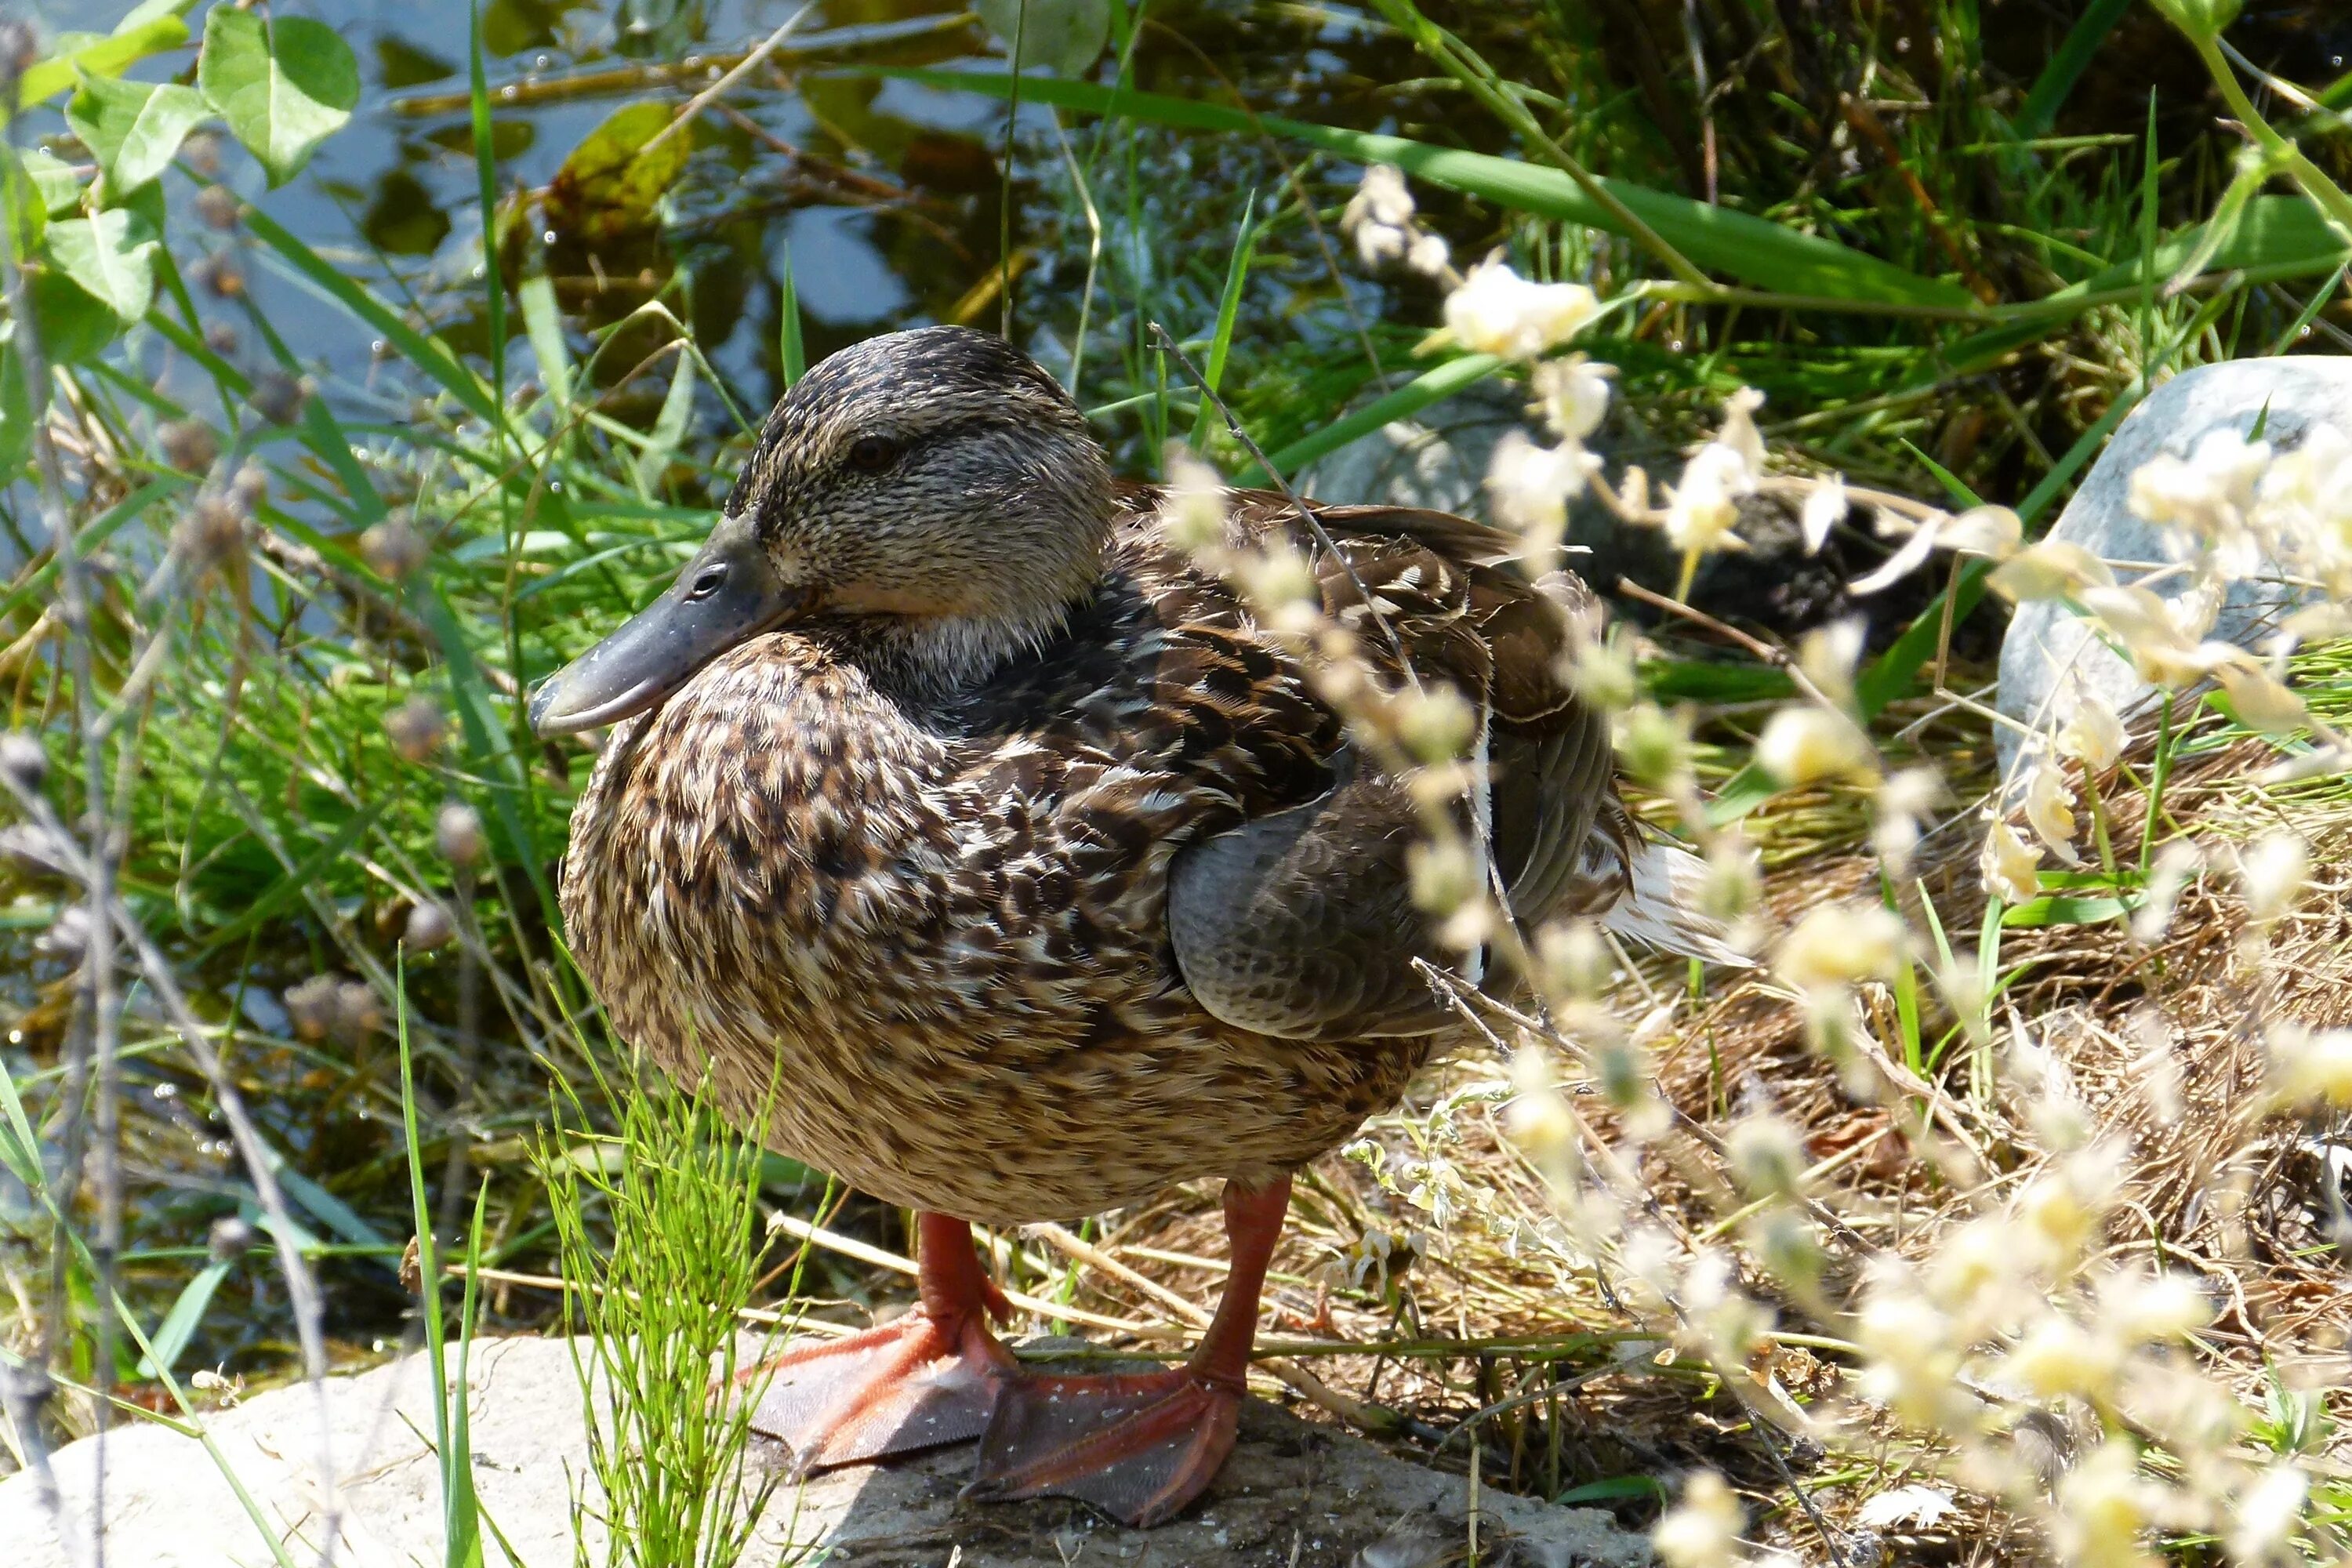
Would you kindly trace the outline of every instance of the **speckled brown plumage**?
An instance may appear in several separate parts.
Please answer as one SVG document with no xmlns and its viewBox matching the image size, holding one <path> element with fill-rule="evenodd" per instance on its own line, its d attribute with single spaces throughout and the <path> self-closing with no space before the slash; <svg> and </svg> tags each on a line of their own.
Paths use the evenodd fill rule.
<svg viewBox="0 0 2352 1568">
<path fill-rule="evenodd" d="M 1412 963 L 1447 960 L 1409 895 L 1419 820 L 1402 784 L 1374 766 L 1284 642 L 1164 538 L 1155 490 L 1116 484 L 1072 401 L 1028 359 L 985 333 L 940 327 L 871 339 L 824 360 L 778 405 L 712 535 L 659 599 L 540 687 L 530 711 L 543 736 L 618 724 L 577 807 L 561 895 L 575 952 L 617 1029 L 790 1153 L 919 1215 L 919 1310 L 854 1336 L 788 1348 L 751 1418 L 814 1468 L 978 1436 L 974 1498 L 1066 1495 L 1141 1525 L 1168 1518 L 1204 1488 L 1233 1443 L 1266 1267 L 1286 1213 L 1291 1173 L 1393 1100 L 1454 1025 Z M 1304 560 L 1327 615 L 1354 633 L 1381 687 L 1449 685 L 1474 715 L 1472 786 L 1462 812 L 1522 921 L 1585 910 L 1641 939 L 1728 956 L 1685 905 L 1699 863 L 1683 850 L 1638 841 L 1616 796 L 1606 722 L 1573 693 L 1573 626 L 1596 608 L 1572 577 L 1531 584 L 1510 563 L 1511 539 L 1460 519 L 1402 509 L 1321 508 L 1312 521 L 1281 496 L 1232 494 L 1229 545 L 1282 544 Z M 1053 1377 L 1022 1370 L 988 1328 L 1009 1310 L 976 1258 L 968 1226 L 1086 1215 L 1197 1176 L 1221 1176 L 1232 1262 L 1221 1306 L 1184 1365 L 1150 1373 Z"/>
<path fill-rule="evenodd" d="M 708 1063 L 728 1103 L 748 1117 L 772 1079 L 768 1142 L 885 1200 L 997 1225 L 1075 1216 L 1139 1200 L 1187 1177 L 1234 1176 L 1255 1185 L 1333 1147 L 1396 1098 L 1439 1036 L 1289 1040 L 1232 1027 L 1194 1003 L 1171 955 L 1166 907 L 1170 861 L 1181 849 L 1328 791 L 1345 736 L 1290 658 L 1255 631 L 1233 595 L 1161 541 L 1150 489 L 1122 489 L 1098 580 L 1055 633 L 963 689 L 910 694 L 856 620 L 768 633 L 719 656 L 663 705 L 614 734 L 578 806 L 562 898 L 575 952 L 618 1030 L 690 1079 Z M 1322 512 L 1356 576 L 1318 557 L 1328 603 L 1343 615 L 1362 580 L 1430 679 L 1454 679 L 1495 702 L 1504 867 L 1521 870 L 1549 838 L 1543 903 L 1577 896 L 1569 871 L 1610 791 L 1606 739 L 1560 682 L 1561 611 L 1500 564 L 1501 536 L 1437 514 L 1345 507 Z M 1242 496 L 1236 526 L 1306 532 L 1278 497 Z M 1504 763 L 1549 752 L 1551 776 L 1512 777 Z"/>
</svg>

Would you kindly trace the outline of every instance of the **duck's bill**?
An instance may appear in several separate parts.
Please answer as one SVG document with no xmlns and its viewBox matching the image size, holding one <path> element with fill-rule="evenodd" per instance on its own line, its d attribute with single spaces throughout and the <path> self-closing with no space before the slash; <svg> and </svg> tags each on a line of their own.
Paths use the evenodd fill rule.
<svg viewBox="0 0 2352 1568">
<path fill-rule="evenodd" d="M 807 594 L 779 582 L 747 519 L 726 518 L 660 598 L 543 683 L 530 700 L 529 716 L 535 733 L 551 738 L 618 722 L 657 705 L 718 655 L 795 616 L 807 604 Z"/>
</svg>

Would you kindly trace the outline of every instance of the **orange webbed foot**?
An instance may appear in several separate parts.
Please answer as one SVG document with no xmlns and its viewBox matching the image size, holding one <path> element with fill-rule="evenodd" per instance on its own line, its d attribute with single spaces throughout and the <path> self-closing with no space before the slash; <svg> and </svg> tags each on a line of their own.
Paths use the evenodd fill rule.
<svg viewBox="0 0 2352 1568">
<path fill-rule="evenodd" d="M 803 1474 L 966 1440 L 985 1431 L 1002 1388 L 1015 1373 L 1015 1363 L 988 1325 L 1010 1318 L 1010 1303 L 979 1267 L 966 1223 L 934 1214 L 919 1215 L 919 1267 L 923 1306 L 897 1321 L 835 1342 L 796 1344 L 745 1379 L 768 1378 L 750 1421 L 753 1431 L 780 1439 L 792 1447 L 794 1471 Z"/>
<path fill-rule="evenodd" d="M 1129 1526 L 1149 1527 L 1171 1518 L 1203 1491 L 1234 1446 L 1243 1391 L 1186 1367 L 1162 1373 L 1082 1376 L 1020 1374 L 1005 1383 L 982 1438 L 977 1475 L 965 1495 L 982 1501 L 1059 1495 L 1084 1501 Z"/>
<path fill-rule="evenodd" d="M 750 1420 L 753 1430 L 782 1440 L 792 1448 L 794 1472 L 803 1474 L 967 1440 L 982 1434 L 1014 1363 L 982 1321 L 971 1317 L 945 1324 L 919 1310 L 895 1321 L 840 1341 L 793 1347 L 765 1367 L 769 1379 Z"/>
</svg>

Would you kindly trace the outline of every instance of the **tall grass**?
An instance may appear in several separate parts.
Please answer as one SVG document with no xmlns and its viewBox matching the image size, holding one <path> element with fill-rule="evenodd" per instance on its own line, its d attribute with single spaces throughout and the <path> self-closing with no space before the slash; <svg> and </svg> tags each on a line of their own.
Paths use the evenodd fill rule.
<svg viewBox="0 0 2352 1568">
<path fill-rule="evenodd" d="M 740 1326 L 755 1286 L 762 1158 L 758 1128 L 740 1129 L 720 1117 L 705 1087 L 674 1087 L 631 1054 L 614 1072 L 594 1074 L 610 1109 L 595 1119 L 568 1084 L 558 1089 L 533 1158 L 551 1197 L 563 1275 L 575 1288 L 564 1296 L 563 1327 L 574 1334 L 573 1360 L 591 1414 L 588 1469 L 595 1489 L 575 1500 L 575 1515 L 597 1521 L 605 1542 L 603 1561 L 618 1568 L 736 1568 L 778 1479 L 751 1461 L 749 1421 L 765 1383 L 755 1372 L 762 1346 Z M 575 1534 L 583 1567 L 593 1559 L 586 1530 Z"/>
</svg>

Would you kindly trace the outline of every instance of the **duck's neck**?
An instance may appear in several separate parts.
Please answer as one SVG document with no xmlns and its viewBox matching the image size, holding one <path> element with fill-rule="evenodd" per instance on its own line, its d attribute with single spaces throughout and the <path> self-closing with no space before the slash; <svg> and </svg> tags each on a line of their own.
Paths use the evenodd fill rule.
<svg viewBox="0 0 2352 1568">
<path fill-rule="evenodd" d="M 877 688 L 902 700 L 928 705 L 945 701 L 986 681 L 1009 662 L 1034 650 L 1062 632 L 1084 595 L 1075 598 L 1007 607 L 994 614 L 858 617 L 843 622 L 840 652 L 859 666 Z"/>
</svg>

